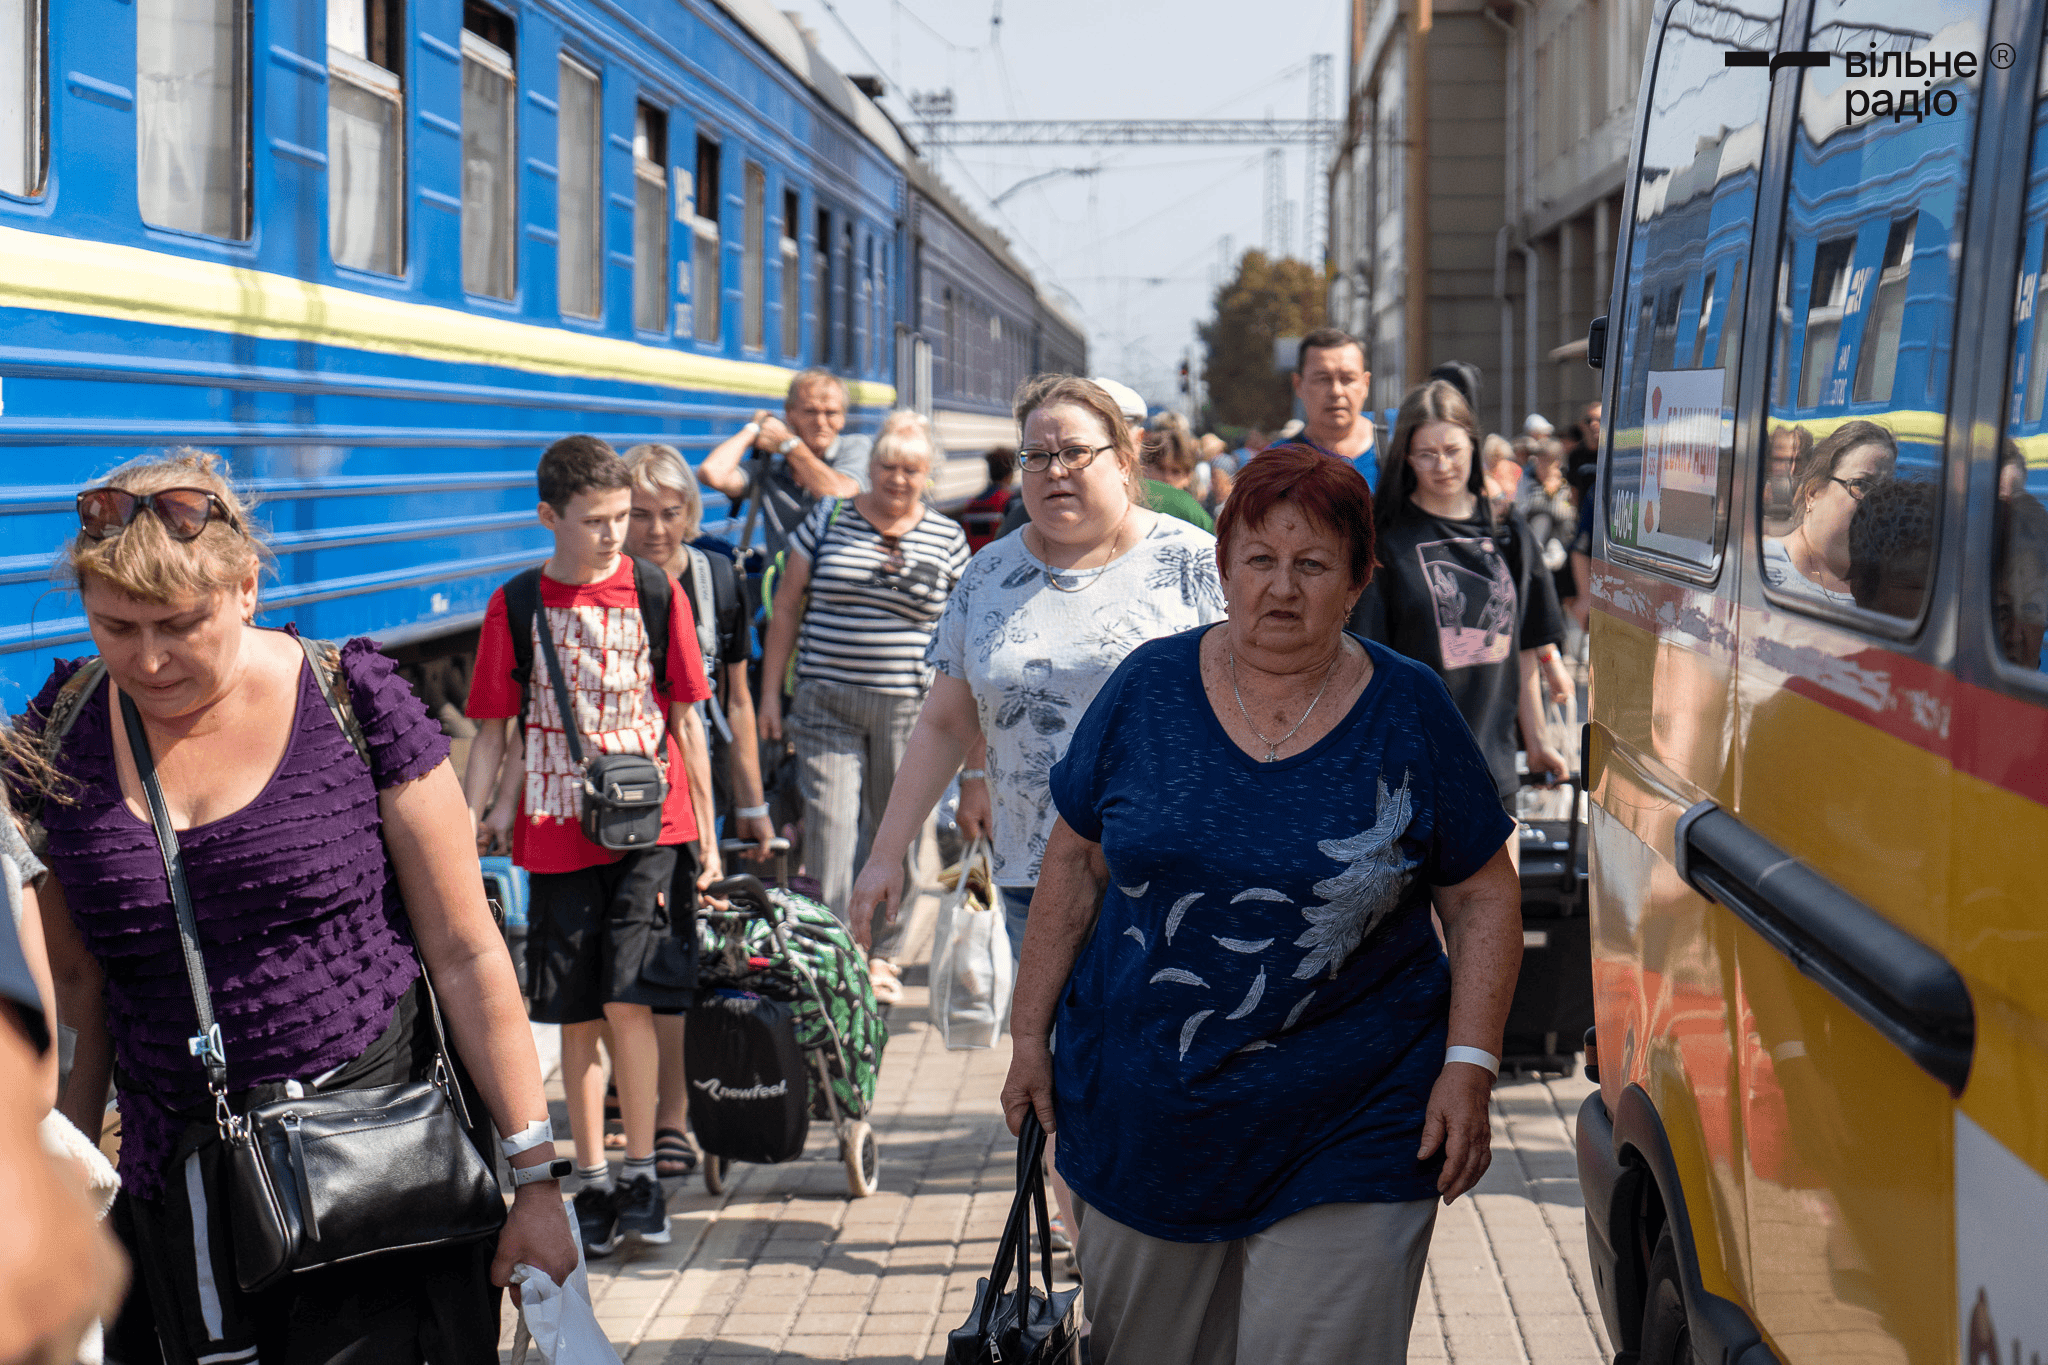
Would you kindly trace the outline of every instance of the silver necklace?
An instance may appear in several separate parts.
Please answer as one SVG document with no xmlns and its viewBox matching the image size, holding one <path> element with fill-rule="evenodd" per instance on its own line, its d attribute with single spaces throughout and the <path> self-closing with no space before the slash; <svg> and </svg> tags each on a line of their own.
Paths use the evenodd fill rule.
<svg viewBox="0 0 2048 1365">
<path fill-rule="evenodd" d="M 1227 651 L 1234 697 L 1245 722 L 1257 739 L 1268 746 L 1262 762 L 1276 762 L 1278 750 L 1300 731 L 1319 703 L 1334 675 L 1335 668 L 1343 656 L 1342 642 L 1326 672 L 1322 684 L 1301 719 L 1278 741 L 1269 740 L 1251 720 L 1239 690 L 1234 651 Z"/>
<path fill-rule="evenodd" d="M 1109 558 L 1101 565 L 1090 570 L 1076 571 L 1057 569 L 1049 563 L 1045 564 L 1047 583 L 1056 590 L 1069 594 L 1081 592 L 1099 580 L 1117 560 L 1117 548 L 1130 511 L 1128 504 L 1112 538 Z M 1072 586 L 1065 585 L 1058 576 L 1065 572 L 1079 578 L 1080 573 L 1087 575 Z"/>
</svg>

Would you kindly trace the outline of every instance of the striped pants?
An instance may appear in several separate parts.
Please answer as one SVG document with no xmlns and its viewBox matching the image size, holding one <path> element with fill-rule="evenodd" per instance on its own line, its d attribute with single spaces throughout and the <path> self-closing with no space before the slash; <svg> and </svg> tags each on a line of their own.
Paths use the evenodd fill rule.
<svg viewBox="0 0 2048 1365">
<path fill-rule="evenodd" d="M 823 901 L 846 923 L 854 879 L 865 862 L 923 699 L 890 695 L 872 689 L 814 679 L 800 680 L 789 719 L 798 760 L 799 779 L 805 803 L 804 861 L 810 873 L 821 883 Z M 908 904 L 893 927 L 876 913 L 872 954 L 892 960 L 902 951 Z"/>
</svg>

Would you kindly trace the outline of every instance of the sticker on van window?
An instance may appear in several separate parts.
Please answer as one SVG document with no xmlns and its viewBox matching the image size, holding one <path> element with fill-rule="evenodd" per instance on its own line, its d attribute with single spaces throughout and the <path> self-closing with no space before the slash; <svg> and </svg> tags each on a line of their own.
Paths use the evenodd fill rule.
<svg viewBox="0 0 2048 1365">
<path fill-rule="evenodd" d="M 1642 464 L 1634 499 L 1615 499 L 1615 520 L 1625 515 L 1633 526 L 1609 528 L 1613 537 L 1646 548 L 1704 562 L 1711 557 L 1714 540 L 1722 442 L 1725 368 L 1649 372 L 1646 377 Z"/>
<path fill-rule="evenodd" d="M 1958 1110 L 1955 1117 L 1954 1190 L 1960 1355 L 1962 1365 L 1992 1365 L 2048 1359 L 2048 1234 L 2048 1180 Z"/>
</svg>

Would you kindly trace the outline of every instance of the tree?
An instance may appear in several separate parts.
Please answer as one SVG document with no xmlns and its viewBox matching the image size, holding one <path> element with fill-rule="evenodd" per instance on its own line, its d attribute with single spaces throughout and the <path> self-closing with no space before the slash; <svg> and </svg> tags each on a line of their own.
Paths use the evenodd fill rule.
<svg viewBox="0 0 2048 1365">
<path fill-rule="evenodd" d="M 1273 369 L 1273 340 L 1280 336 L 1299 336 L 1325 324 L 1327 286 L 1323 270 L 1300 260 L 1271 258 L 1256 248 L 1242 254 L 1236 276 L 1216 291 L 1214 317 L 1199 329 L 1207 354 L 1205 379 L 1216 423 L 1254 426 L 1270 433 L 1289 419 L 1293 402 L 1288 376 Z"/>
</svg>

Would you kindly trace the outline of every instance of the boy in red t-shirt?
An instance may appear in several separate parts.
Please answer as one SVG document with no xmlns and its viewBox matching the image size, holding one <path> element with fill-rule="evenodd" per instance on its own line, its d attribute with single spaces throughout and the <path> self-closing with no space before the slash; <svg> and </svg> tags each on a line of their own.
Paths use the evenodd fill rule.
<svg viewBox="0 0 2048 1365">
<path fill-rule="evenodd" d="M 674 985 L 656 964 L 672 936 L 691 925 L 690 907 L 675 903 L 720 876 L 712 810 L 707 741 L 697 703 L 711 696 L 688 599 L 671 577 L 666 678 L 656 680 L 631 559 L 621 553 L 632 507 L 628 467 L 602 439 L 579 435 L 555 442 L 538 465 L 539 519 L 554 535 L 555 552 L 542 568 L 524 713 L 504 587 L 492 595 L 483 624 L 467 713 L 479 726 L 463 782 L 483 844 L 511 829 L 513 859 L 530 873 L 529 1000 L 533 1020 L 562 1024 L 562 1066 L 580 1182 L 574 1205 L 588 1254 L 607 1254 L 627 1231 L 653 1242 L 668 1242 L 667 1212 L 653 1157 L 658 1054 L 652 1009 L 686 1007 L 695 991 Z M 554 641 L 584 753 L 661 754 L 669 782 L 659 846 L 616 854 L 586 839 L 580 825 L 581 785 L 537 633 L 546 628 Z M 598 1035 L 610 1025 L 613 1069 L 627 1141 L 624 1179 L 615 1188 L 602 1146 L 605 1075 L 598 1058 Z M 522 722 L 523 744 L 510 739 L 512 719 Z"/>
</svg>

